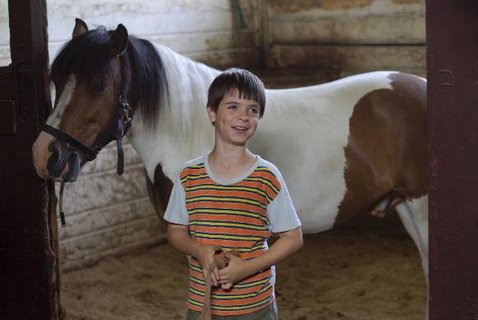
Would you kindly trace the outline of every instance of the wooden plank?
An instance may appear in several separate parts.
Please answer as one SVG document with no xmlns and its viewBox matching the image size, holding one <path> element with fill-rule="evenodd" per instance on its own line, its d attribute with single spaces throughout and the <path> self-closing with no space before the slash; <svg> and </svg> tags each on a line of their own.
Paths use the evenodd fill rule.
<svg viewBox="0 0 478 320">
<path fill-rule="evenodd" d="M 280 44 L 296 45 L 315 44 L 374 44 L 378 45 L 382 44 L 414 44 L 425 45 L 425 18 L 424 13 L 416 13 L 408 15 L 373 15 L 361 17 L 357 19 L 352 19 L 348 16 L 327 18 L 312 20 L 306 20 L 298 19 L 273 21 L 269 22 L 270 34 L 270 43 L 275 45 Z"/>
<path fill-rule="evenodd" d="M 164 45 L 181 54 L 188 55 L 189 53 L 209 51 L 234 50 L 239 50 L 239 41 L 235 32 L 225 31 L 223 32 L 214 32 L 195 34 L 161 35 L 152 35 L 147 37 L 146 39 L 158 44 Z M 250 50 L 256 48 L 255 37 L 255 32 L 251 31 L 246 31 L 241 34 L 241 46 L 243 50 L 245 49 Z"/>
<path fill-rule="evenodd" d="M 220 69 L 224 69 L 228 67 L 234 66 L 241 67 L 248 67 L 256 65 L 258 59 L 259 54 L 259 50 L 246 50 L 241 51 L 237 50 L 225 51 L 216 51 L 210 52 L 192 53 L 187 56 L 196 61 L 201 62 L 207 64 L 212 67 Z"/>
<path fill-rule="evenodd" d="M 271 51 L 271 58 L 269 61 L 269 67 L 282 68 L 306 67 L 315 68 L 334 68 L 340 70 L 342 76 L 363 72 L 375 70 L 396 70 L 410 72 L 419 75 L 425 75 L 426 46 L 336 46 L 332 45 L 302 46 L 278 46 L 273 47 Z"/>
<path fill-rule="evenodd" d="M 1 113 L 0 122 L 0 135 L 16 135 L 16 107 L 15 100 L 0 99 L 0 115 Z"/>
<path fill-rule="evenodd" d="M 108 207 L 122 202 L 126 202 L 145 197 L 147 194 L 143 164 L 139 164 L 127 171 L 122 176 L 118 176 L 114 171 L 108 172 L 100 172 L 96 174 L 89 174 L 79 177 L 75 183 L 66 184 L 64 192 L 64 205 L 66 218 L 69 219 L 69 216 L 86 211 Z"/>
<path fill-rule="evenodd" d="M 146 218 L 155 218 L 159 224 L 159 218 L 155 215 L 154 210 L 147 196 L 114 204 L 108 207 L 98 208 L 94 208 L 90 210 L 77 213 L 68 217 L 67 223 L 72 227 L 59 228 L 59 234 L 61 239 L 60 243 L 67 241 L 72 238 L 76 238 L 107 231 L 109 229 L 124 225 L 137 220 L 142 220 Z"/>
<path fill-rule="evenodd" d="M 141 37 L 155 35 L 166 35 L 220 31 L 234 31 L 233 17 L 234 13 L 231 9 L 229 1 L 184 1 L 179 2 L 161 0 L 163 1 L 113 1 L 83 1 L 74 3 L 61 1 L 49 2 L 49 19 L 56 23 L 50 31 L 50 38 L 54 41 L 62 41 L 70 38 L 74 23 L 73 17 L 83 17 L 91 29 L 99 24 L 109 28 L 116 27 L 118 23 L 123 23 L 130 33 Z M 255 30 L 253 8 L 245 5 L 244 12 L 248 23 L 246 27 L 250 30 Z"/>
<path fill-rule="evenodd" d="M 453 1 L 443 0 L 428 0 L 427 5 L 428 79 L 428 132 L 429 136 L 430 208 L 430 300 L 430 320 L 471 319 L 478 319 L 478 257 L 477 253 L 478 237 L 478 221 L 477 217 L 478 199 L 476 195 L 478 188 L 478 66 L 477 62 L 478 51 L 478 2 L 474 0 Z"/>
<path fill-rule="evenodd" d="M 269 1 L 269 10 L 271 19 L 282 19 L 290 17 L 299 17 L 302 19 L 312 19 L 332 17 L 340 17 L 347 16 L 351 18 L 357 18 L 372 15 L 380 15 L 384 14 L 391 15 L 407 14 L 417 12 L 425 12 L 425 0 L 382 0 L 378 1 L 372 0 L 319 0 L 295 0 L 293 1 Z"/>
<path fill-rule="evenodd" d="M 246 22 L 246 29 L 242 30 L 240 39 L 237 38 L 238 34 L 237 26 L 235 22 L 237 14 L 233 9 L 229 1 L 188 1 L 174 2 L 162 0 L 158 1 L 145 1 L 137 2 L 128 0 L 111 2 L 102 0 L 96 1 L 88 0 L 74 3 L 56 0 L 49 0 L 49 14 L 50 26 L 49 30 L 51 61 L 58 50 L 66 41 L 70 40 L 75 16 L 83 18 L 92 29 L 100 24 L 112 29 L 122 22 L 133 35 L 162 43 L 181 53 L 186 53 L 210 51 L 252 49 L 256 48 L 258 25 L 259 20 L 256 13 L 256 0 L 244 0 L 240 2 Z M 8 35 L 0 31 L 0 62 L 8 63 Z M 0 17 L 0 30 L 8 29 L 7 22 Z"/>
<path fill-rule="evenodd" d="M 13 81 L 13 92 L 0 92 L 0 97 L 4 95 L 15 96 L 16 129 L 13 135 L 0 135 L 0 257 L 0 273 L 2 281 L 0 288 L 0 310 L 2 319 L 58 319 L 59 315 L 58 294 L 59 295 L 56 222 L 54 215 L 52 193 L 52 184 L 39 180 L 33 167 L 31 146 L 39 131 L 40 121 L 49 110 L 49 93 L 46 81 L 48 54 L 46 42 L 46 4 L 45 0 L 19 1 L 9 0 L 8 4 L 10 21 L 12 64 L 10 68 L 11 81 Z"/>
<path fill-rule="evenodd" d="M 64 270 L 68 270 L 80 268 L 88 266 L 108 256 L 130 253 L 146 246 L 150 246 L 165 242 L 165 238 L 160 231 L 159 220 L 154 217 L 150 217 L 142 220 L 139 220 L 113 228 L 86 237 L 62 241 L 60 253 L 62 257 L 67 257 L 62 266 Z"/>
</svg>

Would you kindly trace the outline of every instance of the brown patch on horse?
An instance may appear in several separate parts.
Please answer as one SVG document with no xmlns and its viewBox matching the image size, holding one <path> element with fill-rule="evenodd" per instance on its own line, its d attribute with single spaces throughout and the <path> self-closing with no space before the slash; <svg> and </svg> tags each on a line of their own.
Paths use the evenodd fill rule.
<svg viewBox="0 0 478 320">
<path fill-rule="evenodd" d="M 87 146 L 92 146 L 99 143 L 103 139 L 103 135 L 108 130 L 116 112 L 115 106 L 120 89 L 120 83 L 107 83 L 99 76 L 88 79 L 77 78 L 76 81 L 75 93 L 65 110 L 59 128 L 62 131 L 70 135 Z M 115 72 L 119 78 L 121 73 L 119 58 L 113 58 L 115 62 L 114 74 Z M 92 96 L 96 97 L 93 99 L 89 98 Z"/>
<path fill-rule="evenodd" d="M 167 207 L 173 186 L 172 181 L 163 174 L 161 163 L 156 166 L 154 177 L 154 183 L 150 180 L 146 173 L 146 175 L 148 194 L 151 202 L 153 206 L 158 217 L 161 219 L 163 228 L 167 225 L 164 219 L 164 213 Z"/>
<path fill-rule="evenodd" d="M 370 212 L 378 203 L 387 198 L 390 204 L 396 204 L 398 199 L 411 199 L 426 195 L 428 182 L 427 167 L 426 97 L 426 82 L 419 78 L 411 75 L 398 73 L 391 76 L 392 84 L 392 89 L 380 89 L 372 91 L 361 98 L 355 106 L 350 121 L 350 132 L 348 144 L 345 148 L 346 164 L 344 175 L 347 190 L 339 209 L 335 224 L 340 224 L 356 213 Z"/>
</svg>

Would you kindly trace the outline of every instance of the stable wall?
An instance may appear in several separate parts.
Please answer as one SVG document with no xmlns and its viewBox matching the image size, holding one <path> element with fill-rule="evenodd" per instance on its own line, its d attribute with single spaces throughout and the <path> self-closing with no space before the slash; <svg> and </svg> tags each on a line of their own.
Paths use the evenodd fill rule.
<svg viewBox="0 0 478 320">
<path fill-rule="evenodd" d="M 266 11 L 264 40 L 268 67 L 281 68 L 317 68 L 330 67 L 338 69 L 341 76 L 374 70 L 396 70 L 405 71 L 424 76 L 426 75 L 425 16 L 425 0 L 297 0 L 293 1 L 283 0 L 269 0 Z"/>
</svg>

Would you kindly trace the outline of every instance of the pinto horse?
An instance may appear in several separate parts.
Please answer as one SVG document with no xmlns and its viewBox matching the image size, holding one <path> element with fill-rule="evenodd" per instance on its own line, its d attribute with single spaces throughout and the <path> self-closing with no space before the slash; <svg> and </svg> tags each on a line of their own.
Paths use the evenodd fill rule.
<svg viewBox="0 0 478 320">
<path fill-rule="evenodd" d="M 380 71 L 361 74 L 320 85 L 280 90 L 266 90 L 266 111 L 249 146 L 255 152 L 275 163 L 282 171 L 306 233 L 314 233 L 331 229 L 357 214 L 385 211 L 388 207 L 395 207 L 404 225 L 420 252 L 425 276 L 428 272 L 428 226 L 426 110 L 426 79 L 399 72 Z M 146 169 L 149 195 L 160 217 L 167 204 L 173 182 L 182 163 L 212 149 L 215 134 L 206 114 L 206 98 L 208 87 L 219 71 L 180 55 L 167 48 L 130 36 L 123 24 L 109 31 L 102 27 L 90 31 L 84 22 L 77 18 L 71 40 L 60 51 L 51 66 L 51 77 L 56 89 L 55 107 L 33 146 L 34 163 L 39 177 L 61 181 L 74 181 L 84 163 L 93 159 L 102 147 L 112 140 L 117 140 L 119 157 L 121 161 L 121 138 L 127 133 L 129 140 L 138 153 Z M 117 171 L 122 172 L 120 160 Z"/>
</svg>

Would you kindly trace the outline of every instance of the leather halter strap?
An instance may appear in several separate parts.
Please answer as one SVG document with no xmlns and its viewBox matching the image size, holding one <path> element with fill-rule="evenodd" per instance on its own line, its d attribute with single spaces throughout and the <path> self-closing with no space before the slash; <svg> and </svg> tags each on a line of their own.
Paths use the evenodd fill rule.
<svg viewBox="0 0 478 320">
<path fill-rule="evenodd" d="M 117 172 L 118 175 L 122 175 L 124 171 L 124 155 L 122 139 L 129 129 L 132 121 L 132 111 L 128 103 L 120 95 L 119 100 L 113 121 L 109 128 L 102 137 L 97 145 L 90 147 L 81 142 L 72 136 L 50 125 L 46 124 L 43 127 L 43 131 L 47 132 L 62 141 L 79 150 L 84 155 L 86 160 L 89 161 L 96 159 L 98 153 L 103 147 L 113 140 L 116 140 L 118 157 Z"/>
<path fill-rule="evenodd" d="M 82 152 L 88 162 L 89 161 L 93 160 L 97 157 L 98 150 L 91 148 L 87 146 L 70 135 L 52 126 L 45 124 L 43 127 L 43 131 L 59 139 Z"/>
<path fill-rule="evenodd" d="M 92 147 L 89 147 L 70 135 L 54 127 L 47 124 L 44 125 L 42 130 L 52 135 L 73 147 L 77 149 L 84 154 L 87 161 L 91 161 L 95 159 L 99 151 L 107 144 L 113 140 L 116 140 L 118 160 L 117 167 L 117 174 L 122 175 L 124 171 L 124 155 L 122 139 L 131 126 L 133 113 L 128 103 L 120 96 L 114 119 L 108 130 L 107 130 L 98 144 Z M 62 227 L 66 227 L 65 215 L 63 209 L 63 199 L 64 181 L 61 183 L 59 205 L 61 223 Z"/>
</svg>

